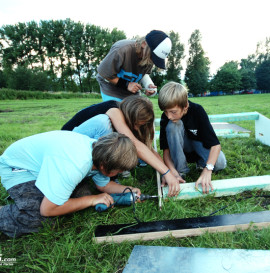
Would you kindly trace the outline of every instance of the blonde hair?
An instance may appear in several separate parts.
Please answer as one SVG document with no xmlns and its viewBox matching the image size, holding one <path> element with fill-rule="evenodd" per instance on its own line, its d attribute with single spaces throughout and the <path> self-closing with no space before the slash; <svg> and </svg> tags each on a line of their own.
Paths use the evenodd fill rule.
<svg viewBox="0 0 270 273">
<path fill-rule="evenodd" d="M 172 108 L 176 106 L 180 107 L 182 109 L 188 106 L 188 92 L 186 88 L 182 85 L 176 82 L 169 82 L 163 86 L 159 92 L 158 100 L 159 108 L 163 111 Z"/>
<path fill-rule="evenodd" d="M 146 41 L 145 37 L 142 37 L 137 39 L 135 44 L 136 52 L 139 58 L 141 58 L 141 61 L 139 62 L 139 66 L 153 66 L 153 62 L 151 58 L 151 50 Z M 146 45 L 143 51 L 143 49 L 142 45 L 145 41 Z"/>
<path fill-rule="evenodd" d="M 109 174 L 111 171 L 118 170 L 122 171 L 129 170 L 136 167 L 138 159 L 137 156 L 137 151 L 135 146 L 131 140 L 125 135 L 114 132 L 110 134 L 103 137 L 99 138 L 99 140 L 93 144 L 92 156 L 93 164 L 99 171 L 102 165 L 106 173 Z"/>
<path fill-rule="evenodd" d="M 154 115 L 153 105 L 151 101 L 147 98 L 139 96 L 129 96 L 123 100 L 120 104 L 119 108 L 122 112 L 125 118 L 127 125 L 132 132 L 136 138 L 142 142 L 151 149 L 154 136 L 154 129 L 153 124 L 155 116 Z M 138 130 L 135 130 L 135 126 L 139 124 L 140 122 L 144 122 L 145 124 L 140 126 Z"/>
</svg>

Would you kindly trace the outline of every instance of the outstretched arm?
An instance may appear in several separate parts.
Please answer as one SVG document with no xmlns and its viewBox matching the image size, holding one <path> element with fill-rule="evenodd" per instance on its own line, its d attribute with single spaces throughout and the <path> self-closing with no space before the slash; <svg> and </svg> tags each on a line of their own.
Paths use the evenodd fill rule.
<svg viewBox="0 0 270 273">
<path fill-rule="evenodd" d="M 96 186 L 99 191 L 109 193 L 109 194 L 114 193 L 121 193 L 127 188 L 129 188 L 133 191 L 131 192 L 136 192 L 139 197 L 141 193 L 141 192 L 139 188 L 135 188 L 131 186 L 129 186 L 121 185 L 113 181 L 110 181 L 106 186 L 102 187 L 101 187 L 97 185 Z M 127 189 L 125 192 L 129 192 Z"/>
<path fill-rule="evenodd" d="M 161 174 L 167 173 L 168 168 L 161 159 L 156 156 L 147 146 L 136 138 L 131 131 L 127 125 L 124 118 L 123 114 L 120 110 L 116 108 L 111 108 L 113 109 L 108 110 L 106 114 L 110 117 L 112 123 L 117 132 L 124 134 L 130 138 L 136 147 L 137 151 L 138 157 L 143 160 L 150 165 L 155 169 Z M 179 182 L 175 176 L 169 171 L 164 177 L 169 187 L 169 196 L 173 196 L 178 195 L 180 189 Z"/>
<path fill-rule="evenodd" d="M 106 193 L 102 193 L 102 194 L 95 195 L 85 196 L 78 198 L 71 198 L 66 202 L 62 205 L 57 205 L 48 200 L 45 196 L 43 199 L 40 208 L 40 213 L 41 215 L 46 217 L 63 215 L 81 210 L 91 206 L 94 206 L 100 203 L 102 203 L 109 207 L 113 203 L 113 199 L 110 195 Z"/>
</svg>

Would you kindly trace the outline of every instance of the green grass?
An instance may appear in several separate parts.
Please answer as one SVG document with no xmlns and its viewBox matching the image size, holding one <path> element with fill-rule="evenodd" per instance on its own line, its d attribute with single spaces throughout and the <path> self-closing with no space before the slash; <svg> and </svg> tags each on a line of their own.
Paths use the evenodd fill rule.
<svg viewBox="0 0 270 273">
<path fill-rule="evenodd" d="M 126 242 L 119 244 L 108 243 L 100 244 L 95 244 L 92 240 L 96 226 L 102 224 L 111 224 L 130 223 L 134 222 L 132 207 L 117 207 L 103 213 L 98 213 L 92 208 L 59 218 L 52 227 L 47 225 L 39 233 L 29 235 L 16 239 L 10 239 L 0 235 L 0 253 L 3 258 L 16 258 L 16 263 L 12 266 L 0 266 L 0 272 L 119 272 L 123 270 L 135 244 L 148 245 L 194 247 L 220 248 L 270 249 L 270 229 L 241 231 L 211 234 L 207 233 L 201 236 L 176 239 L 171 237 L 148 242 L 142 241 Z M 0 154 L 12 143 L 23 137 L 46 131 L 60 129 L 65 122 L 79 110 L 91 104 L 100 102 L 100 99 L 61 99 L 57 100 L 30 100 L 22 101 L 10 100 L 0 101 Z M 149 221 L 206 216 L 224 206 L 229 206 L 216 214 L 242 213 L 265 210 L 270 208 L 269 199 L 255 197 L 258 192 L 247 193 L 253 197 L 237 202 L 235 201 L 243 195 L 219 198 L 207 197 L 193 200 L 169 201 L 164 203 L 163 211 L 159 210 L 156 201 L 147 201 L 141 204 L 136 204 L 136 215 L 142 221 Z M 270 147 L 261 144 L 254 139 L 254 121 L 237 123 L 253 131 L 250 138 L 221 139 L 222 149 L 226 155 L 228 162 L 228 166 L 225 170 L 213 175 L 213 180 L 237 177 L 253 176 L 270 174 Z M 270 94 L 262 94 L 260 95 L 251 95 L 197 98 L 192 98 L 191 100 L 204 106 L 208 114 L 216 114 L 257 111 L 270 118 Z M 133 169 L 131 178 L 122 180 L 122 184 L 137 186 L 145 193 L 156 194 L 156 172 L 150 167 Z M 199 175 L 194 165 L 191 165 L 191 172 L 187 178 L 187 182 L 195 182 Z M 6 191 L 0 185 L 0 205 L 6 205 Z M 160 118 L 161 112 L 158 108 L 157 99 L 153 99 L 156 116 Z"/>
</svg>

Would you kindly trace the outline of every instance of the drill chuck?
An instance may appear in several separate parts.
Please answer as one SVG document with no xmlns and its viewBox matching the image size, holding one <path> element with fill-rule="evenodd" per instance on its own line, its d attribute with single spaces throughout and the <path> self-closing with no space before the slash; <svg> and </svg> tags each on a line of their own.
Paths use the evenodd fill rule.
<svg viewBox="0 0 270 273">
<path fill-rule="evenodd" d="M 145 194 L 141 194 L 139 198 L 141 201 L 152 199 L 158 198 L 158 196 L 153 196 Z"/>
</svg>

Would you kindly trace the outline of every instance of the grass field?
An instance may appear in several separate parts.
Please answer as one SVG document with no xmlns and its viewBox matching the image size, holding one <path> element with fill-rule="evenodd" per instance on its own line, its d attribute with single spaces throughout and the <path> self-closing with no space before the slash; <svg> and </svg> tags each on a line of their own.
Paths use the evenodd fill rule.
<svg viewBox="0 0 270 273">
<path fill-rule="evenodd" d="M 98 213 L 92 208 L 70 215 L 59 218 L 53 227 L 46 226 L 37 234 L 32 234 L 16 239 L 8 239 L 0 234 L 0 254 L 4 258 L 15 258 L 16 262 L 9 266 L 0 265 L 0 272 L 122 272 L 135 244 L 146 245 L 196 247 L 221 248 L 270 249 L 270 229 L 240 231 L 229 233 L 205 234 L 201 236 L 178 239 L 170 237 L 164 239 L 147 242 L 142 241 L 126 242 L 119 244 L 106 243 L 102 244 L 95 244 L 92 240 L 96 226 L 100 224 L 111 224 L 130 223 L 134 222 L 132 207 L 117 207 L 103 213 Z M 0 154 L 11 144 L 18 139 L 37 133 L 60 129 L 65 122 L 79 110 L 87 106 L 102 101 L 97 99 L 61 99 L 53 100 L 0 101 Z M 185 201 L 176 201 L 170 200 L 164 204 L 163 210 L 159 211 L 156 201 L 148 201 L 136 205 L 136 215 L 142 221 L 149 221 L 206 216 L 225 205 L 229 206 L 216 214 L 242 213 L 266 210 L 270 209 L 270 199 L 256 197 L 257 192 L 251 192 L 252 198 L 238 202 L 234 201 L 240 196 L 216 198 L 210 196 L 203 198 Z M 270 174 L 270 147 L 261 144 L 254 139 L 254 120 L 236 123 L 252 131 L 251 138 L 220 139 L 222 147 L 228 162 L 228 167 L 223 171 L 213 175 L 212 180 L 239 177 L 254 176 Z M 190 100 L 203 105 L 208 114 L 232 113 L 257 111 L 270 118 L 270 94 L 261 94 L 259 95 L 246 95 L 199 98 L 194 98 Z M 122 180 L 120 183 L 139 187 L 143 193 L 156 194 L 156 172 L 150 167 L 133 169 L 131 178 Z M 195 182 L 199 175 L 194 165 L 191 165 L 191 172 L 187 177 L 187 182 Z M 0 185 L 0 206 L 6 204 L 7 192 Z M 158 108 L 157 99 L 153 99 L 156 117 L 160 117 L 161 112 Z"/>
</svg>

